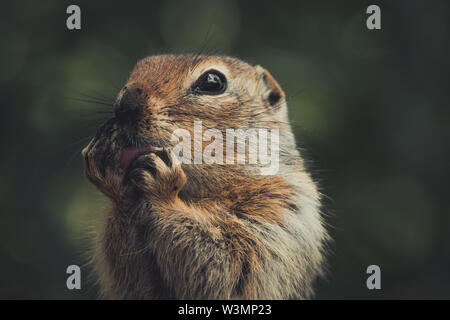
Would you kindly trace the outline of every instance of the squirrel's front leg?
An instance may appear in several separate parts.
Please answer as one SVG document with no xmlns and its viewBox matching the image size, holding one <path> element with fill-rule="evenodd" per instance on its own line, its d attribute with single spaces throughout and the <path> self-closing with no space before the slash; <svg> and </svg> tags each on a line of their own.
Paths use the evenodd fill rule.
<svg viewBox="0 0 450 320">
<path fill-rule="evenodd" d="M 178 199 L 178 194 L 185 184 L 187 180 L 180 163 L 174 154 L 168 149 L 163 148 L 139 157 L 133 165 L 133 169 L 129 172 L 125 178 L 140 192 L 145 199 L 149 201 L 154 207 L 163 206 Z"/>
<path fill-rule="evenodd" d="M 256 237 L 244 227 L 244 223 L 220 204 L 211 202 L 201 206 L 185 203 L 178 197 L 178 193 L 186 182 L 186 177 L 179 162 L 173 154 L 166 149 L 141 157 L 136 167 L 142 170 L 134 169 L 129 178 L 144 195 L 151 206 L 151 212 L 146 213 L 142 222 L 146 229 L 146 244 L 152 252 L 168 290 L 178 299 L 209 299 L 256 298 L 256 291 L 264 249 Z"/>
</svg>

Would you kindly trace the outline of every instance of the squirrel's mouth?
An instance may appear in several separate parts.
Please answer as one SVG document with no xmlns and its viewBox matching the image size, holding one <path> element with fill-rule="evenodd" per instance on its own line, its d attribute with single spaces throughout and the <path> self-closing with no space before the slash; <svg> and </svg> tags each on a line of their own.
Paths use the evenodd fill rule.
<svg viewBox="0 0 450 320">
<path fill-rule="evenodd" d="M 135 159 L 139 156 L 150 152 L 154 149 L 152 146 L 148 145 L 147 146 L 139 147 L 126 147 L 121 149 L 120 160 L 120 168 L 124 170 L 126 170 Z"/>
</svg>

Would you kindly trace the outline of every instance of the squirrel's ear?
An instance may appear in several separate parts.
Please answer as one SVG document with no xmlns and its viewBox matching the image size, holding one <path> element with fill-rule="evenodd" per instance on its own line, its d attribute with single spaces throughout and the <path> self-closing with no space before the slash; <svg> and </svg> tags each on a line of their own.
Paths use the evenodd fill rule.
<svg viewBox="0 0 450 320">
<path fill-rule="evenodd" d="M 260 79 L 259 84 L 260 91 L 266 101 L 272 106 L 276 106 L 281 102 L 285 100 L 285 94 L 279 85 L 270 73 L 258 64 L 255 68 L 258 74 Z"/>
</svg>

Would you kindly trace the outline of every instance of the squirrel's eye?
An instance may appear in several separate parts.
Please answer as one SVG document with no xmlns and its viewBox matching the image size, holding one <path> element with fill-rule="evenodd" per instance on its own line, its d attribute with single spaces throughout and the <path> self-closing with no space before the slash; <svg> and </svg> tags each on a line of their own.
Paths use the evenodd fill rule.
<svg viewBox="0 0 450 320">
<path fill-rule="evenodd" d="M 227 81 L 224 75 L 218 71 L 214 70 L 210 70 L 201 75 L 197 81 L 196 81 L 192 87 L 194 93 L 198 94 L 217 95 L 222 93 L 226 90 L 227 86 Z"/>
</svg>

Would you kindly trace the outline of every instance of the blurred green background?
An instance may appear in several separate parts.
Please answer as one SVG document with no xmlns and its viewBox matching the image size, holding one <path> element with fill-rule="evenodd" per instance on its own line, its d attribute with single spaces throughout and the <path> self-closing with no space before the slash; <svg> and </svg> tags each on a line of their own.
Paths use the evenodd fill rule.
<svg viewBox="0 0 450 320">
<path fill-rule="evenodd" d="M 449 55 L 449 20 L 450 4 L 446 1 L 296 1 L 284 2 L 195 0 L 146 1 L 117 2 L 3 1 L 0 11 L 0 35 L 2 40 L 0 52 L 1 155 L 0 194 L 0 298 L 65 299 L 96 298 L 97 288 L 87 279 L 88 268 L 82 267 L 82 290 L 66 290 L 66 267 L 71 264 L 84 265 L 89 244 L 89 231 L 97 222 L 106 201 L 83 176 L 80 151 L 105 115 L 101 112 L 109 107 L 79 100 L 113 100 L 137 60 L 151 54 L 205 50 L 239 57 L 252 63 L 261 64 L 271 72 L 287 93 L 290 114 L 299 146 L 304 148 L 312 171 L 326 196 L 325 210 L 334 242 L 330 247 L 328 278 L 317 283 L 317 299 L 347 299 L 450 298 L 450 272 L 449 157 L 448 138 L 450 133 L 448 93 Z M 82 8 L 82 28 L 79 32 L 66 30 L 66 7 L 74 2 Z M 377 3 L 382 9 L 382 31 L 369 31 L 366 27 L 366 7 Z M 382 273 L 382 291 L 369 291 L 366 287 L 366 267 L 372 264 L 380 265 Z"/>
</svg>

